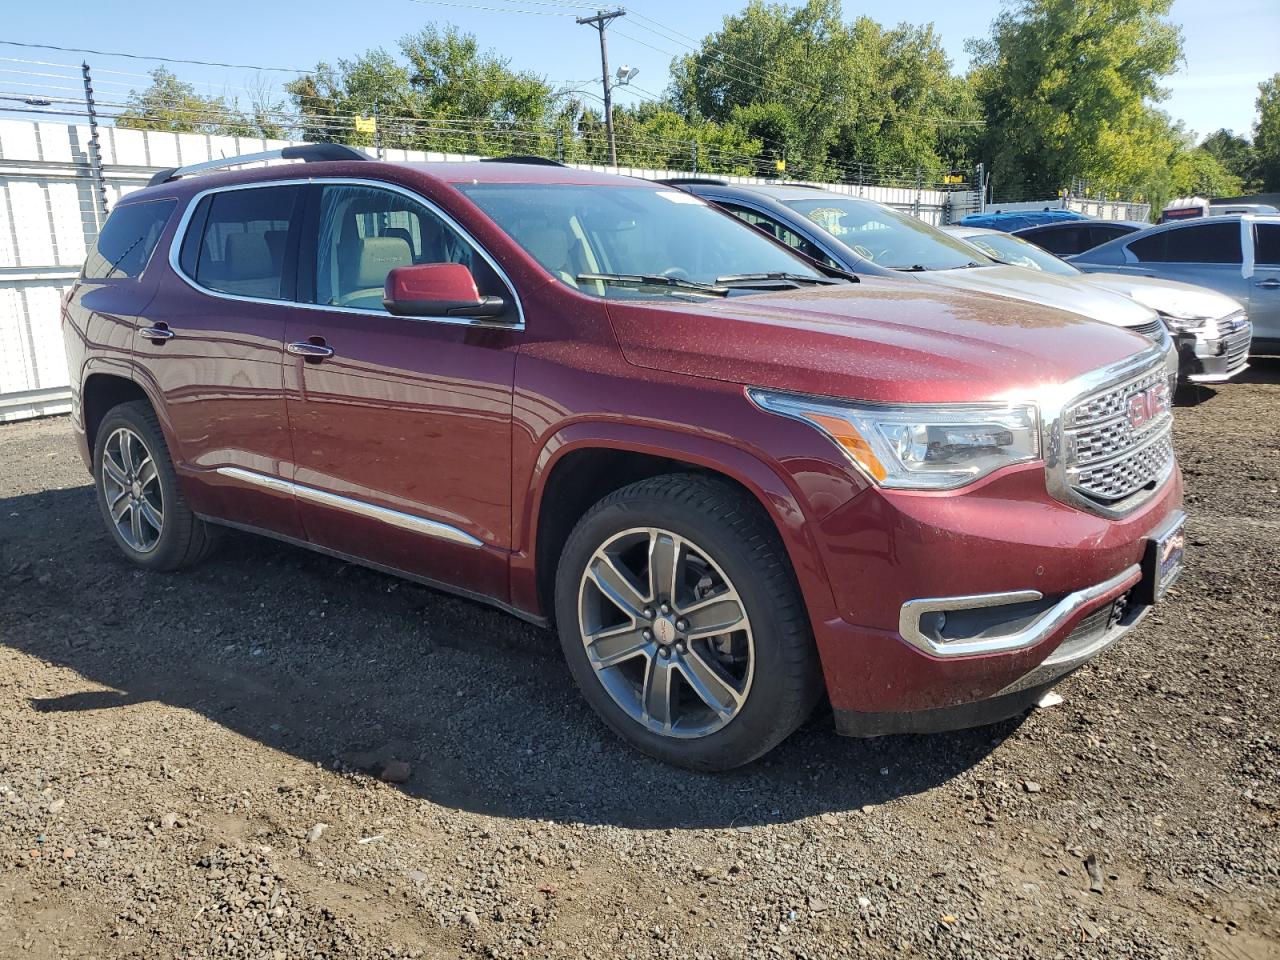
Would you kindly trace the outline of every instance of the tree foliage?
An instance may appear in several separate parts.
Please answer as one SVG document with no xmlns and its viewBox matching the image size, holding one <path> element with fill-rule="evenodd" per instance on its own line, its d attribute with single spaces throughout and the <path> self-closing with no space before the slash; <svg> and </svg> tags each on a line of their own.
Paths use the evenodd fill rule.
<svg viewBox="0 0 1280 960">
<path fill-rule="evenodd" d="M 160 67 L 150 72 L 151 84 L 143 91 L 130 90 L 125 108 L 116 120 L 116 125 L 124 128 L 185 133 L 200 133 L 273 139 L 284 139 L 285 131 L 278 114 L 281 105 L 269 103 L 265 93 L 255 97 L 255 102 L 248 112 L 242 110 L 236 99 L 199 95 L 192 84 L 181 80 L 166 68 Z"/>
<path fill-rule="evenodd" d="M 1159 82 L 1173 73 L 1181 58 L 1181 31 L 1165 19 L 1173 0 L 1017 0 L 994 21 L 991 39 L 972 44 L 974 81 L 987 123 L 980 150 L 990 161 L 993 177 L 1004 189 L 1048 196 L 1080 177 L 1108 191 L 1131 190 L 1148 182 L 1167 161 L 1174 138 L 1168 120 L 1153 107 L 1166 95 Z"/>
<path fill-rule="evenodd" d="M 1199 148 L 1215 158 L 1226 172 L 1239 179 L 1242 184 L 1242 193 L 1261 191 L 1262 182 L 1259 176 L 1257 155 L 1252 143 L 1247 137 L 1237 135 L 1227 129 L 1220 129 L 1204 139 Z"/>
<path fill-rule="evenodd" d="M 1258 174 L 1262 180 L 1264 189 L 1268 191 L 1280 191 L 1280 72 L 1258 84 L 1259 94 L 1256 102 L 1258 117 L 1254 130 L 1253 146 L 1256 153 Z"/>
</svg>

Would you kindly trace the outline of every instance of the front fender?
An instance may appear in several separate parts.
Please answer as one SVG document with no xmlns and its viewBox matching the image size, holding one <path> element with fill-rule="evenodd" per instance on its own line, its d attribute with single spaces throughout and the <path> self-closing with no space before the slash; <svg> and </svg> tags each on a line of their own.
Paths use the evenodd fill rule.
<svg viewBox="0 0 1280 960">
<path fill-rule="evenodd" d="M 519 608 L 538 612 L 541 608 L 536 575 L 537 535 L 545 488 L 558 463 L 574 451 L 590 448 L 626 451 L 679 461 L 726 477 L 747 489 L 761 504 L 777 530 L 791 562 L 811 618 L 825 618 L 836 606 L 810 525 L 816 505 L 796 476 L 739 445 L 707 434 L 651 425 L 602 420 L 579 420 L 552 433 L 541 448 L 522 494 L 523 512 L 516 518 L 515 543 L 520 546 L 512 556 L 512 602 Z M 817 509 L 824 510 L 831 495 L 829 484 L 823 489 Z M 851 483 L 847 496 L 855 495 L 859 489 Z"/>
</svg>

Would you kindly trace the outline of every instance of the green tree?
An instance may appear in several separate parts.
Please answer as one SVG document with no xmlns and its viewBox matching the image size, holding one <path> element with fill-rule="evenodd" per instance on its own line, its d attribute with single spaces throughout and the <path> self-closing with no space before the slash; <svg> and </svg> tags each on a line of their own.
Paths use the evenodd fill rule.
<svg viewBox="0 0 1280 960">
<path fill-rule="evenodd" d="M 1242 182 L 1239 177 L 1229 172 L 1212 153 L 1202 146 L 1189 150 L 1180 151 L 1174 156 L 1171 166 L 1172 191 L 1179 196 L 1202 196 L 1210 198 L 1236 196 L 1242 192 Z"/>
<path fill-rule="evenodd" d="M 1235 134 L 1230 130 L 1220 129 L 1203 140 L 1200 147 L 1215 158 L 1227 172 L 1241 180 L 1243 185 L 1242 192 L 1255 192 L 1261 189 L 1262 183 L 1258 173 L 1258 160 L 1253 145 L 1249 139 Z"/>
<path fill-rule="evenodd" d="M 1169 123 L 1153 106 L 1166 96 L 1159 82 L 1172 73 L 1181 59 L 1181 31 L 1166 20 L 1172 0 L 1017 0 L 994 21 L 990 39 L 972 44 L 973 78 L 987 120 L 982 152 L 989 158 L 997 190 L 1049 196 L 1078 176 L 1105 190 L 1128 190 L 1152 178 L 1167 161 L 1172 143 Z"/>
<path fill-rule="evenodd" d="M 319 64 L 315 71 L 286 85 L 299 113 L 304 139 L 317 142 L 341 142 L 370 147 L 376 136 L 355 129 L 355 117 L 378 117 L 385 145 L 410 149 L 478 153 L 511 152 L 546 153 L 553 138 L 548 120 L 555 97 L 549 85 L 535 74 L 511 70 L 508 61 L 480 48 L 475 37 L 450 27 L 441 29 L 432 24 L 401 39 L 398 49 L 403 61 L 382 49 L 371 50 L 352 59 Z"/>
<path fill-rule="evenodd" d="M 192 84 L 182 81 L 162 66 L 150 72 L 152 84 L 143 91 L 130 90 L 125 107 L 115 124 L 123 128 L 184 133 L 197 133 L 283 139 L 286 132 L 279 113 L 282 105 L 269 103 L 264 91 L 258 93 L 250 113 L 241 110 L 236 99 L 199 95 Z"/>
<path fill-rule="evenodd" d="M 1263 188 L 1268 191 L 1280 191 L 1280 72 L 1259 84 L 1259 95 L 1256 102 L 1258 118 L 1254 128 L 1253 143 L 1257 158 L 1258 173 L 1263 182 Z"/>
</svg>

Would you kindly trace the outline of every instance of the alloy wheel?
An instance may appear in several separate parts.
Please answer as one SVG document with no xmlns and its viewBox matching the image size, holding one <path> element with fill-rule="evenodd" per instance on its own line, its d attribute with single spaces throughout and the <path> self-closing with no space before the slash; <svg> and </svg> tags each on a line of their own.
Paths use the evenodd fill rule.
<svg viewBox="0 0 1280 960">
<path fill-rule="evenodd" d="M 163 530 L 164 518 L 163 495 L 155 462 L 143 439 L 131 429 L 121 426 L 110 435 L 104 447 L 101 480 L 108 512 L 120 537 L 130 548 L 139 553 L 148 553 L 155 549 Z"/>
<path fill-rule="evenodd" d="M 733 584 L 703 548 L 676 533 L 658 528 L 631 528 L 613 536 L 592 554 L 579 584 L 579 630 L 589 663 L 603 687 L 626 714 L 655 734 L 677 738 L 699 738 L 720 730 L 740 712 L 751 689 L 755 660 L 751 627 L 744 604 Z"/>
</svg>

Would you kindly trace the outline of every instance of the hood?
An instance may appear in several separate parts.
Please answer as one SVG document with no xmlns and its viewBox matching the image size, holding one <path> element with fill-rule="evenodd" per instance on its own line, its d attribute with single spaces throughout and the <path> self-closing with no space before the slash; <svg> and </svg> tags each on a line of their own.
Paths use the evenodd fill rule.
<svg viewBox="0 0 1280 960">
<path fill-rule="evenodd" d="M 1139 335 L 1066 312 L 989 296 L 978 296 L 895 279 L 864 279 L 861 283 L 692 302 L 608 301 L 609 316 L 625 359 L 639 367 L 747 385 L 866 401 L 913 402 L 973 401 L 1034 396 L 1086 372 L 1152 348 L 1150 342 Z"/>
<path fill-rule="evenodd" d="M 1128 274 L 1095 273 L 1079 278 L 1092 286 L 1129 297 L 1151 309 L 1176 319 L 1191 320 L 1220 319 L 1244 309 L 1238 301 L 1211 289 L 1181 282 Z"/>
<path fill-rule="evenodd" d="M 1117 326 L 1132 327 L 1149 324 L 1158 320 L 1151 310 L 1123 296 L 1097 286 L 1082 282 L 1082 278 L 1056 275 L 1022 267 L 1000 265 L 941 271 L 924 271 L 907 275 L 923 282 L 953 289 L 992 294 L 1069 311 Z"/>
</svg>

